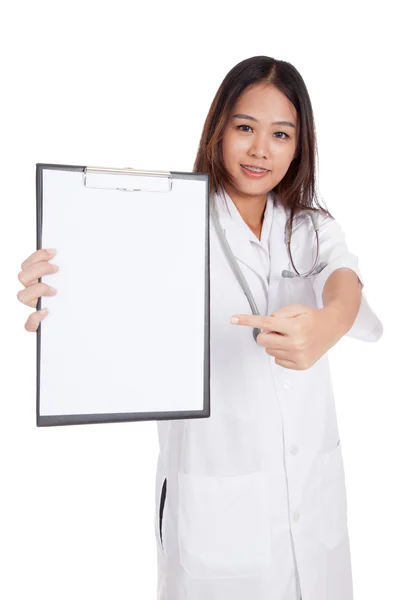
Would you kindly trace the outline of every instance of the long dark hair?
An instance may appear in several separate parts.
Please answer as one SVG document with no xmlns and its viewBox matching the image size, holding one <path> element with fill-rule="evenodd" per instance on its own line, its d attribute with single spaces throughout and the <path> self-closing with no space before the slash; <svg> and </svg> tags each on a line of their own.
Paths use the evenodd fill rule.
<svg viewBox="0 0 400 600">
<path fill-rule="evenodd" d="M 315 174 L 318 154 L 313 112 L 309 95 L 304 81 L 300 74 L 292 64 L 266 56 L 255 56 L 241 61 L 228 72 L 221 84 L 212 102 L 204 124 L 193 171 L 209 174 L 209 191 L 211 195 L 220 187 L 224 187 L 226 183 L 234 185 L 232 178 L 222 162 L 222 137 L 232 109 L 238 99 L 249 86 L 261 83 L 273 85 L 285 95 L 295 107 L 298 117 L 299 128 L 295 155 L 284 177 L 273 189 L 280 203 L 290 211 L 291 222 L 298 211 L 304 209 L 321 210 L 333 218 L 329 211 L 321 206 L 317 197 Z"/>
</svg>

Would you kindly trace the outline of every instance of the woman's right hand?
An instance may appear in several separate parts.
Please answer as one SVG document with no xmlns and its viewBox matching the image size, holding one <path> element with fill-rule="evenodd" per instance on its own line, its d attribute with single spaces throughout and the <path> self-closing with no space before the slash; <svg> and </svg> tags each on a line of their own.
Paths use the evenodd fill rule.
<svg viewBox="0 0 400 600">
<path fill-rule="evenodd" d="M 56 250 L 51 253 L 45 249 L 39 249 L 32 254 L 22 263 L 20 272 L 18 276 L 19 281 L 24 285 L 24 289 L 19 291 L 17 295 L 18 300 L 24 304 L 31 307 L 36 307 L 39 297 L 45 295 L 55 295 L 58 291 L 43 282 L 39 282 L 38 279 L 46 274 L 54 273 L 58 271 L 58 266 L 47 262 L 55 256 Z M 44 309 L 44 314 L 37 310 L 29 316 L 25 324 L 25 330 L 32 332 L 37 331 L 39 324 L 48 315 L 48 310 Z"/>
</svg>

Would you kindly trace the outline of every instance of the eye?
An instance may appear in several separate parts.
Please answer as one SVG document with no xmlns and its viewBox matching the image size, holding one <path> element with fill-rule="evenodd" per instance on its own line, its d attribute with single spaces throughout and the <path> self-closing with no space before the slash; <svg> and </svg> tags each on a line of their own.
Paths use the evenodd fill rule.
<svg viewBox="0 0 400 600">
<path fill-rule="evenodd" d="M 250 126 L 246 125 L 240 125 L 236 127 L 239 129 L 242 127 L 250 127 L 248 128 L 252 129 Z M 243 131 L 242 129 L 241 131 Z"/>
<path fill-rule="evenodd" d="M 280 139 L 285 139 L 290 137 L 289 135 L 284 132 L 280 131 L 282 132 L 276 132 L 274 133 L 283 134 L 283 136 L 287 136 L 285 138 L 281 137 L 277 138 Z M 247 128 L 251 129 L 253 128 L 248 125 L 240 125 L 236 127 L 238 128 L 236 129 L 241 129 L 239 130 L 244 131 L 240 128 L 245 127 L 249 127 Z"/>
</svg>

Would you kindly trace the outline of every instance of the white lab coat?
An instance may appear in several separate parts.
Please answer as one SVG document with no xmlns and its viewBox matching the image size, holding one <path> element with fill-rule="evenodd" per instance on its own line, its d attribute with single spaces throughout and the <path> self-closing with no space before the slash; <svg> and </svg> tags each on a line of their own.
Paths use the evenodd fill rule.
<svg viewBox="0 0 400 600">
<path fill-rule="evenodd" d="M 247 299 L 231 269 L 210 218 L 210 340 L 211 414 L 209 418 L 157 421 L 160 448 L 155 487 L 156 510 L 154 522 L 157 547 L 158 575 L 157 600 L 301 600 L 353 600 L 347 519 L 347 507 L 342 454 L 327 354 L 307 370 L 292 370 L 280 366 L 253 339 L 252 328 L 230 325 L 229 319 L 232 314 L 252 314 Z M 329 263 L 319 274 L 308 280 L 282 278 L 281 271 L 291 268 L 284 240 L 285 223 L 289 213 L 278 203 L 274 192 L 269 192 L 261 242 L 270 241 L 269 256 L 244 221 L 231 199 L 227 196 L 231 214 L 227 213 L 220 191 L 215 196 L 215 204 L 225 235 L 249 285 L 261 314 L 268 315 L 279 308 L 295 302 L 322 309 L 322 289 L 330 274 L 339 267 L 351 267 L 362 281 L 357 257 L 348 250 L 342 230 L 337 222 L 319 211 L 320 260 Z M 292 253 L 298 272 L 305 273 L 311 268 L 315 254 L 315 234 L 310 217 L 299 217 L 292 234 Z M 377 341 L 383 333 L 382 324 L 369 305 L 364 293 L 356 320 L 346 336 L 366 341 Z"/>
</svg>

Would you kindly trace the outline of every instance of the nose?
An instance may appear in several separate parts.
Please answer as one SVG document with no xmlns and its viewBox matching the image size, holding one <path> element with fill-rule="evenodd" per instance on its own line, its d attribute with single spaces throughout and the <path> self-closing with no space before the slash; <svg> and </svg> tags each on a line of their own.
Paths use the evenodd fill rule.
<svg viewBox="0 0 400 600">
<path fill-rule="evenodd" d="M 249 153 L 253 156 L 259 158 L 257 159 L 262 159 L 262 158 L 266 159 L 269 153 L 266 140 L 262 137 L 260 135 L 257 139 L 253 139 L 253 142 L 249 150 Z"/>
</svg>

